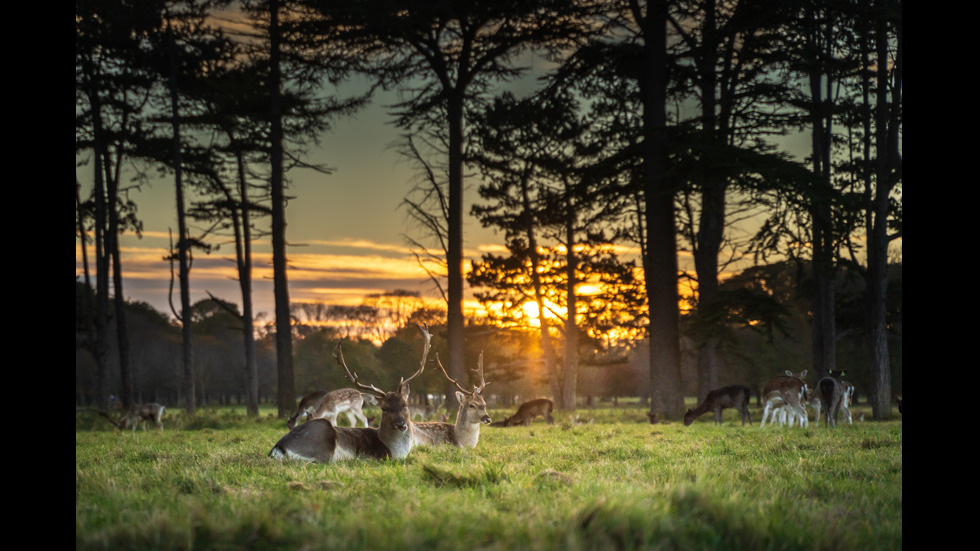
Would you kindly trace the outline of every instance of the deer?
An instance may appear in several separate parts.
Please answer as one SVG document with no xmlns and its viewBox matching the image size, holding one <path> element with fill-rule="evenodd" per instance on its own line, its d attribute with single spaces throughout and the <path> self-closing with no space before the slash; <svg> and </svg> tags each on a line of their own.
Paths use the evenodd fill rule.
<svg viewBox="0 0 980 551">
<path fill-rule="evenodd" d="M 714 412 L 714 421 L 716 425 L 722 424 L 722 409 L 733 408 L 739 412 L 743 426 L 751 421 L 748 406 L 751 396 L 751 390 L 745 385 L 731 385 L 709 391 L 704 401 L 692 409 L 688 409 L 684 417 L 685 426 L 691 425 L 696 418 L 709 411 Z"/>
<path fill-rule="evenodd" d="M 761 426 L 765 427 L 766 419 L 770 418 L 770 424 L 776 423 L 779 417 L 779 424 L 783 423 L 782 419 L 788 417 L 788 422 L 791 427 L 797 417 L 801 426 L 808 426 L 808 418 L 805 407 L 807 392 L 807 386 L 803 380 L 808 370 L 804 370 L 797 375 L 787 371 L 785 375 L 781 375 L 769 380 L 762 390 L 761 396 L 764 406 Z"/>
<path fill-rule="evenodd" d="M 357 425 L 359 419 L 367 428 L 369 424 L 367 417 L 362 412 L 363 404 L 378 405 L 373 395 L 364 395 L 356 389 L 350 388 L 345 388 L 328 392 L 320 391 L 311 392 L 302 398 L 295 414 L 287 420 L 287 427 L 291 429 L 295 427 L 301 418 L 312 419 L 322 418 L 329 420 L 336 427 L 336 419 L 340 413 L 344 413 L 352 427 Z"/>
<path fill-rule="evenodd" d="M 424 421 L 437 415 L 439 411 L 439 405 L 435 403 L 429 403 L 431 404 L 416 405 L 412 407 L 413 421 L 417 418 L 421 421 Z"/>
<path fill-rule="evenodd" d="M 852 403 L 855 391 L 855 387 L 850 383 L 841 379 L 840 382 L 843 393 L 840 405 L 840 410 L 848 424 L 853 424 L 853 418 L 850 406 Z M 816 415 L 815 417 L 818 421 L 821 415 L 822 405 L 819 395 L 818 396 L 819 389 L 816 388 L 811 391 L 811 395 L 810 399 L 813 403 Z M 863 422 L 863 414 L 859 414 L 858 420 Z"/>
<path fill-rule="evenodd" d="M 446 422 L 423 422 L 415 424 L 416 436 L 416 445 L 431 445 L 448 444 L 463 448 L 475 448 L 479 439 L 480 424 L 490 424 L 492 420 L 487 411 L 487 405 L 482 393 L 487 384 L 485 380 L 483 366 L 483 355 L 481 351 L 478 362 L 478 367 L 474 371 L 480 376 L 480 384 L 474 386 L 472 391 L 465 390 L 455 379 L 450 377 L 436 354 L 435 361 L 445 377 L 459 389 L 454 393 L 460 405 L 455 424 L 450 424 Z"/>
<path fill-rule="evenodd" d="M 120 430 L 128 428 L 135 431 L 137 426 L 142 424 L 145 421 L 153 421 L 160 430 L 163 430 L 162 417 L 165 411 L 165 406 L 157 403 L 134 404 L 128 412 L 121 417 L 118 421 L 114 421 L 104 412 L 98 412 L 108 419 L 114 426 Z M 143 424 L 143 430 L 147 427 Z"/>
<path fill-rule="evenodd" d="M 825 427 L 836 427 L 838 418 L 844 399 L 844 390 L 841 378 L 844 374 L 842 371 L 836 372 L 828 371 L 828 376 L 821 378 L 817 383 L 816 387 L 823 412 Z M 850 416 L 848 409 L 848 419 Z"/>
<path fill-rule="evenodd" d="M 522 404 L 514 415 L 502 421 L 491 423 L 491 426 L 498 426 L 507 427 L 520 425 L 529 426 L 532 420 L 539 415 L 543 416 L 549 424 L 553 424 L 554 420 L 552 416 L 552 412 L 554 407 L 552 400 L 543 398 L 528 401 Z"/>
<path fill-rule="evenodd" d="M 355 386 L 376 398 L 381 409 L 380 427 L 336 427 L 328 419 L 313 419 L 293 429 L 279 440 L 269 452 L 269 457 L 295 459 L 313 462 L 334 462 L 347 459 L 405 459 L 415 445 L 415 432 L 408 400 L 410 392 L 409 383 L 423 373 L 431 343 L 431 335 L 426 324 L 417 326 L 424 338 L 423 352 L 419 369 L 407 379 L 402 378 L 394 391 L 386 392 L 371 384 L 361 383 L 357 375 L 349 369 L 343 357 L 341 343 L 335 347 L 334 357 Z"/>
</svg>

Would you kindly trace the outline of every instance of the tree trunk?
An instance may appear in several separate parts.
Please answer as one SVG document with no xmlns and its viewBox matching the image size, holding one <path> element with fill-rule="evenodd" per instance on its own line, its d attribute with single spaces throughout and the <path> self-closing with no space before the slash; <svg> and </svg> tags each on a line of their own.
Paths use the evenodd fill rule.
<svg viewBox="0 0 980 551">
<path fill-rule="evenodd" d="M 877 65 L 877 83 L 875 125 L 875 137 L 877 156 L 875 169 L 876 191 L 872 208 L 871 226 L 869 230 L 868 261 L 869 266 L 867 287 L 870 331 L 871 335 L 872 383 L 871 395 L 872 415 L 875 420 L 884 420 L 890 418 L 892 393 L 891 382 L 891 369 L 888 348 L 887 321 L 887 253 L 889 238 L 887 234 L 890 191 L 896 182 L 893 172 L 898 166 L 898 123 L 897 106 L 901 102 L 902 59 L 901 28 L 896 26 L 897 46 L 897 61 L 894 67 L 896 81 L 892 85 L 893 101 L 889 104 L 888 95 L 890 81 L 888 64 L 882 61 L 888 59 L 888 19 L 886 13 L 879 13 L 876 19 L 875 38 Z"/>
<path fill-rule="evenodd" d="M 283 137 L 281 95 L 279 5 L 279 0 L 270 0 L 270 90 L 271 144 L 270 155 L 271 173 L 272 233 L 276 327 L 278 391 L 278 417 L 283 418 L 290 416 L 295 405 L 295 388 L 292 356 L 291 321 L 288 290 L 285 231 L 286 227 L 285 212 Z"/>
<path fill-rule="evenodd" d="M 577 298 L 575 292 L 577 277 L 577 262 L 574 250 L 575 241 L 574 228 L 574 222 L 575 214 L 573 206 L 570 201 L 566 206 L 565 228 L 566 240 L 566 300 L 565 345 L 564 363 L 562 373 L 562 391 L 559 409 L 574 412 L 576 408 L 577 377 L 579 364 L 578 347 L 578 332 L 576 316 L 577 308 Z"/>
<path fill-rule="evenodd" d="M 634 2 L 634 13 L 644 32 L 644 50 L 640 89 L 643 111 L 644 139 L 642 146 L 646 228 L 645 255 L 643 260 L 650 317 L 650 414 L 659 418 L 680 419 L 684 410 L 680 373 L 679 318 L 677 280 L 678 266 L 675 228 L 674 193 L 665 176 L 668 168 L 666 134 L 666 101 L 667 67 L 666 40 L 667 6 L 663 0 L 649 2 L 646 16 L 639 13 L 640 8 Z"/>
<path fill-rule="evenodd" d="M 179 317 L 182 325 L 182 351 L 184 390 L 187 400 L 185 406 L 187 412 L 193 414 L 196 410 L 196 399 L 193 362 L 193 345 L 192 318 L 189 285 L 189 240 L 187 234 L 185 206 L 183 193 L 181 140 L 176 72 L 175 48 L 172 35 L 168 34 L 168 44 L 170 60 L 169 86 L 171 105 L 171 120 L 173 135 L 173 164 L 175 179 L 177 219 L 178 223 L 178 267 L 181 309 Z"/>
<path fill-rule="evenodd" d="M 464 99 L 461 93 L 452 91 L 447 102 L 447 122 L 449 129 L 449 168 L 447 259 L 447 292 L 448 298 L 447 311 L 449 367 L 450 375 L 458 381 L 463 381 L 465 373 L 464 320 L 462 307 L 463 299 L 462 251 L 463 247 L 463 122 L 463 109 Z M 450 393 L 448 406 L 451 411 L 459 407 L 454 393 Z"/>
</svg>

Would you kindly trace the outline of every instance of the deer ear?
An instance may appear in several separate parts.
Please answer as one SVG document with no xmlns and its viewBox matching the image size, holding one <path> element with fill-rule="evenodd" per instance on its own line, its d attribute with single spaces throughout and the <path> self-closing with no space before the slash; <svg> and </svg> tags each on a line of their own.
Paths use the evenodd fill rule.
<svg viewBox="0 0 980 551">
<path fill-rule="evenodd" d="M 462 403 L 465 399 L 465 395 L 460 391 L 456 391 L 455 393 L 456 399 L 457 397 L 458 402 Z"/>
<path fill-rule="evenodd" d="M 800 378 L 804 378 L 808 371 L 809 370 L 803 370 L 801 373 Z"/>
<path fill-rule="evenodd" d="M 410 388 L 409 384 L 406 383 L 401 385 L 400 389 L 402 396 L 407 400 L 410 394 Z"/>
</svg>

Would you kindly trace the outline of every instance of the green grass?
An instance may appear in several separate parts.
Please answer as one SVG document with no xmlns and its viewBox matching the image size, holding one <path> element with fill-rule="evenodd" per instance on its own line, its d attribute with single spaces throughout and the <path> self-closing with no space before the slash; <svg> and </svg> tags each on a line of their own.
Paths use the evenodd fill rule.
<svg viewBox="0 0 980 551">
<path fill-rule="evenodd" d="M 753 426 L 741 427 L 733 411 L 726 411 L 725 426 L 715 427 L 707 414 L 688 428 L 681 423 L 648 424 L 640 408 L 579 410 L 579 419 L 593 418 L 591 424 L 577 424 L 562 415 L 553 426 L 538 421 L 528 428 L 483 428 L 477 449 L 418 448 L 403 462 L 354 461 L 325 465 L 271 460 L 265 455 L 287 428 L 266 409 L 257 421 L 231 411 L 203 411 L 194 416 L 168 411 L 164 431 L 114 432 L 85 413 L 76 416 L 76 549 L 396 549 L 565 550 L 620 549 L 902 549 L 902 420 L 825 429 L 813 422 L 808 430 L 758 426 L 759 412 L 753 407 Z"/>
</svg>

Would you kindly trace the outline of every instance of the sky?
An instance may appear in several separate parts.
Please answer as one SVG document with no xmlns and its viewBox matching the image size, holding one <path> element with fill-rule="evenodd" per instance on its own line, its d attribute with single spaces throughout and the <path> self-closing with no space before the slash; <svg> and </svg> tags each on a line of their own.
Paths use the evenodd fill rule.
<svg viewBox="0 0 980 551">
<path fill-rule="evenodd" d="M 422 296 L 437 299 L 436 289 L 407 246 L 405 235 L 414 233 L 400 205 L 414 184 L 414 170 L 396 150 L 399 130 L 391 124 L 385 106 L 391 103 L 393 96 L 382 96 L 351 118 L 334 121 L 332 131 L 322 136 L 322 147 L 310 152 L 309 160 L 332 167 L 334 173 L 326 175 L 310 170 L 290 171 L 289 203 L 286 211 L 290 301 L 324 301 L 329 303 L 358 304 L 368 294 L 400 289 L 419 292 Z M 169 263 L 164 260 L 176 222 L 175 192 L 172 178 L 152 182 L 133 194 L 143 226 L 142 239 L 126 233 L 121 239 L 124 275 L 124 293 L 129 300 L 146 302 L 171 317 Z M 226 242 L 209 255 L 196 251 L 191 272 L 191 302 L 208 297 L 208 293 L 241 306 L 241 293 L 235 279 L 232 242 Z M 254 244 L 253 299 L 255 312 L 272 320 L 274 309 L 270 240 L 267 236 Z M 487 250 L 502 247 L 502 238 L 469 216 L 464 222 L 464 256 L 471 261 Z M 477 197 L 477 178 L 468 178 L 464 198 L 466 212 Z M 82 186 L 91 181 L 90 167 L 75 169 Z M 83 274 L 79 244 L 76 238 L 76 276 Z M 179 305 L 178 289 L 174 282 L 174 305 Z M 471 301 L 465 307 L 477 307 Z"/>
</svg>

